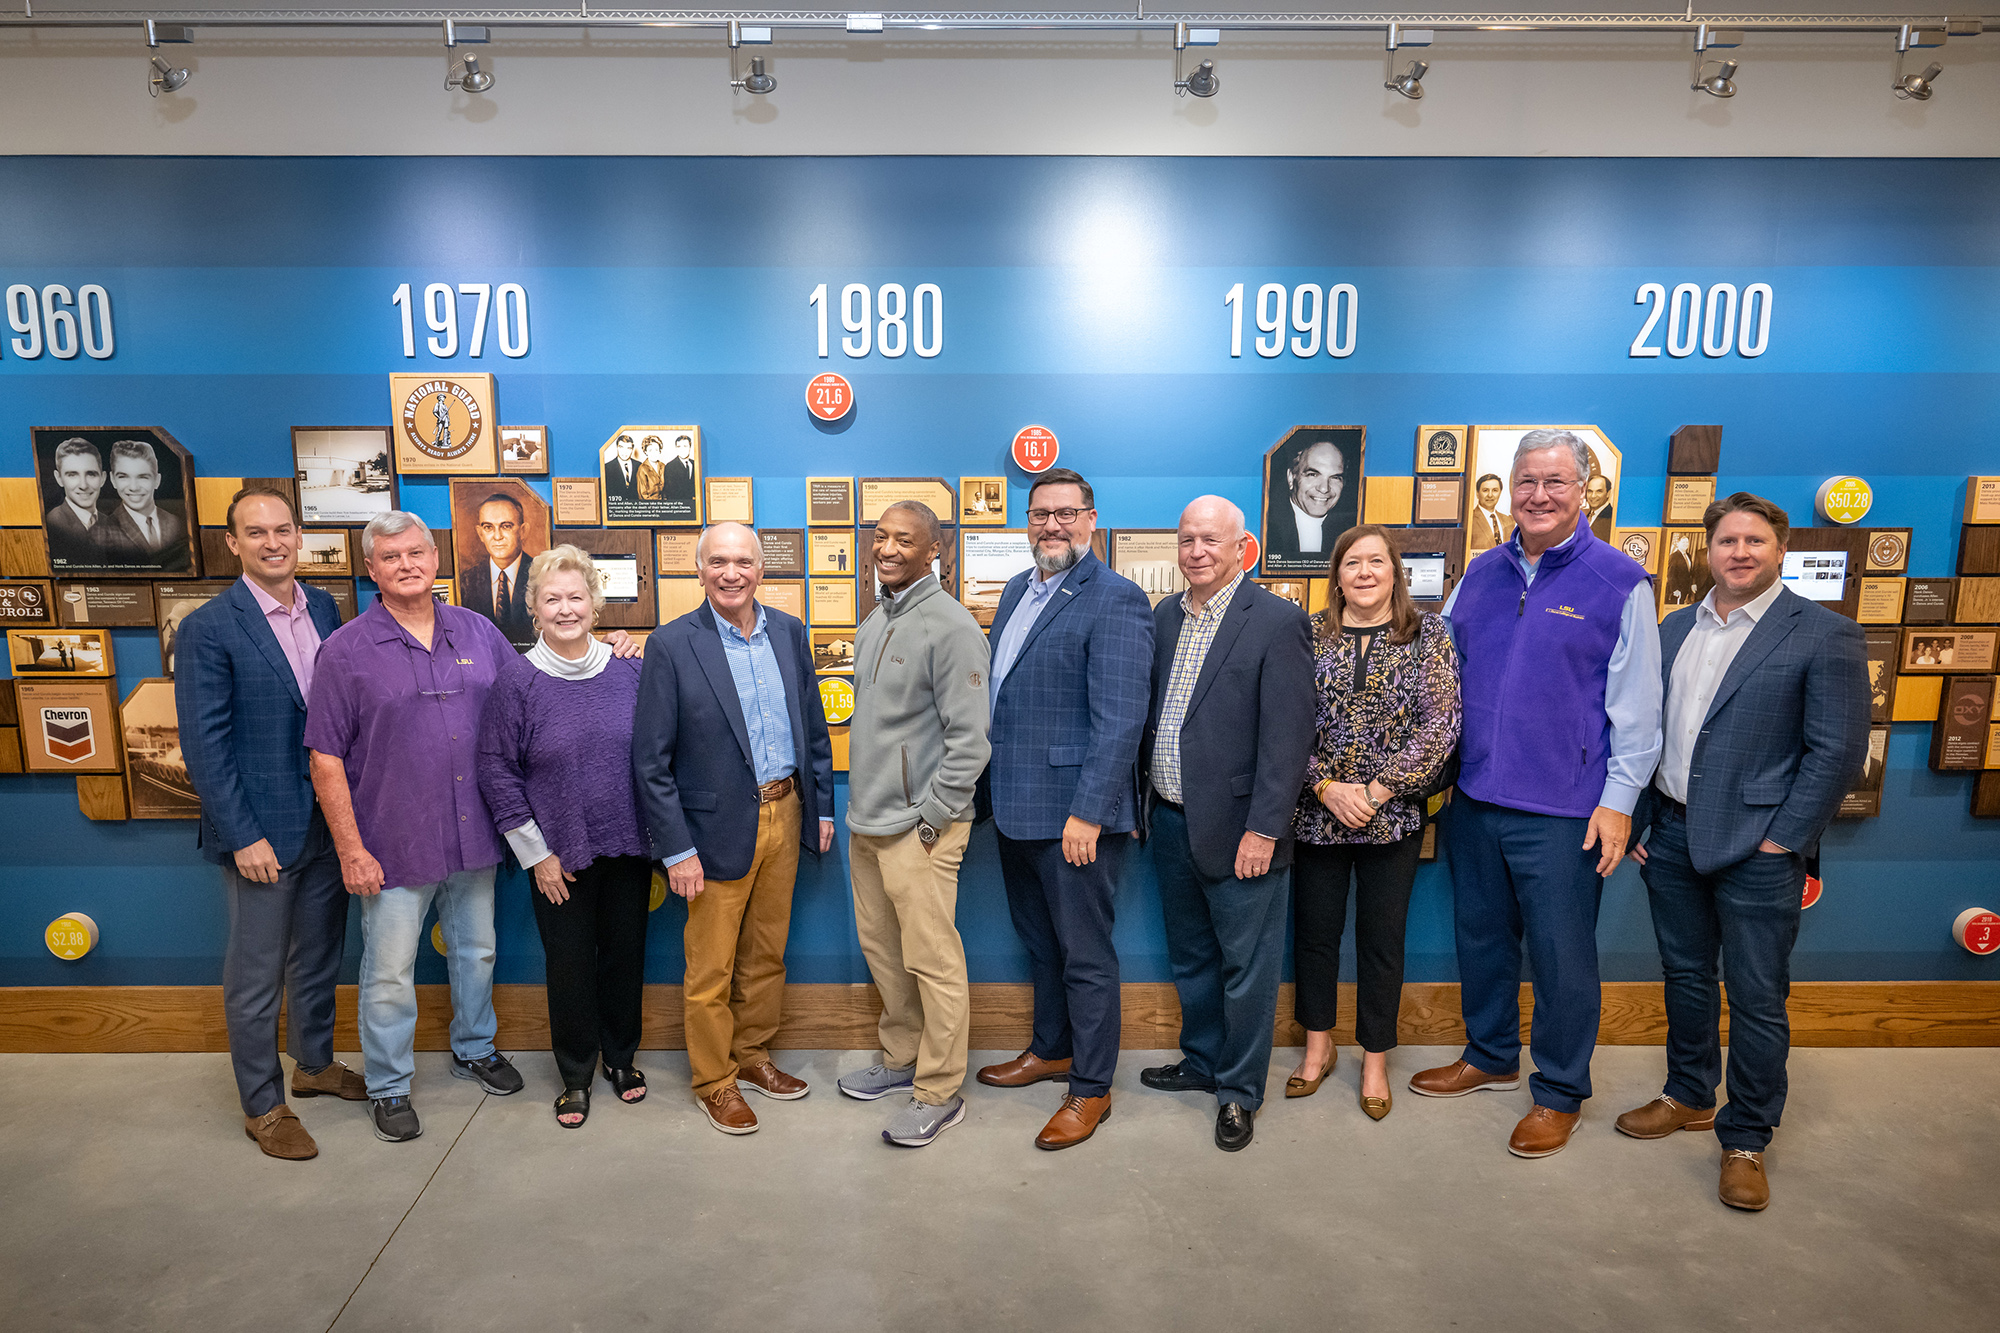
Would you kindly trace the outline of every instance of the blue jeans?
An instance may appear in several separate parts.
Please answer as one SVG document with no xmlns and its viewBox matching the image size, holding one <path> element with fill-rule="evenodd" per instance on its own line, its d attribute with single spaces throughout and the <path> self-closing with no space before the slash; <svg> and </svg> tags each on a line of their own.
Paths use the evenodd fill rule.
<svg viewBox="0 0 2000 1333">
<path fill-rule="evenodd" d="M 1218 1104 L 1236 1103 L 1254 1113 L 1262 1104 L 1269 1067 L 1290 904 L 1291 866 L 1275 869 L 1254 878 L 1211 880 L 1194 864 L 1184 812 L 1161 803 L 1153 814 L 1151 844 L 1160 890 L 1171 966 L 1183 1016 L 1179 1045 L 1192 1072 L 1215 1081 Z"/>
<path fill-rule="evenodd" d="M 495 866 L 455 873 L 439 883 L 391 888 L 360 898 L 364 944 L 360 966 L 358 1018 L 368 1095 L 376 1099 L 409 1095 L 414 1071 L 414 1040 L 418 1009 L 414 982 L 415 958 L 424 940 L 423 922 L 434 900 L 445 944 L 453 1014 L 450 1030 L 452 1053 L 467 1061 L 492 1056 L 497 1023 L 492 1001 L 492 977 L 496 943 L 493 911 Z"/>
<path fill-rule="evenodd" d="M 1716 1118 L 1716 1140 L 1726 1150 L 1763 1151 L 1779 1123 L 1787 1092 L 1789 957 L 1798 935 L 1805 868 L 1800 855 L 1757 852 L 1708 876 L 1695 871 L 1689 856 L 1685 822 L 1671 811 L 1654 822 L 1643 872 L 1665 977 L 1668 1079 L 1664 1091 L 1686 1107 L 1713 1107 L 1721 1072 L 1719 957 L 1730 1010 L 1727 1103 Z"/>
</svg>

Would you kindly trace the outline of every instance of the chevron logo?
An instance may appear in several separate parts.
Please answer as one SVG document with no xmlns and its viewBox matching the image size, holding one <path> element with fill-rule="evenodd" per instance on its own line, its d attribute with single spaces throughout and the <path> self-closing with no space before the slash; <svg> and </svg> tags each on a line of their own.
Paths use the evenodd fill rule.
<svg viewBox="0 0 2000 1333">
<path fill-rule="evenodd" d="M 81 763 L 96 754 L 91 714 L 88 709 L 53 707 L 44 707 L 41 711 L 44 746 L 51 758 L 67 763 Z"/>
</svg>

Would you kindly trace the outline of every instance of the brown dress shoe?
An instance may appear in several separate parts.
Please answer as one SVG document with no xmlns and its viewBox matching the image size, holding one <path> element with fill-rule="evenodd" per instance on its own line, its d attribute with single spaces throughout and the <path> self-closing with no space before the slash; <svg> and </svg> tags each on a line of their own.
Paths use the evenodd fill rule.
<svg viewBox="0 0 2000 1333">
<path fill-rule="evenodd" d="M 254 1140 L 266 1155 L 287 1160 L 306 1160 L 318 1156 L 316 1143 L 289 1107 L 282 1103 L 260 1117 L 245 1117 L 246 1136 Z"/>
<path fill-rule="evenodd" d="M 291 1083 L 291 1094 L 296 1097 L 335 1096 L 345 1100 L 368 1100 L 365 1082 L 362 1076 L 337 1060 L 316 1074 L 308 1074 L 295 1066 Z"/>
<path fill-rule="evenodd" d="M 1073 1062 L 1069 1059 L 1046 1061 L 1027 1050 L 1012 1060 L 980 1069 L 976 1076 L 981 1083 L 1001 1087 L 1021 1087 L 1048 1080 L 1067 1079 Z"/>
<path fill-rule="evenodd" d="M 745 1135 L 756 1132 L 759 1127 L 758 1120 L 743 1098 L 736 1083 L 732 1083 L 706 1097 L 697 1098 L 698 1104 L 714 1128 L 726 1134 Z"/>
<path fill-rule="evenodd" d="M 1580 1117 L 1580 1113 L 1565 1113 L 1537 1104 L 1517 1125 L 1510 1138 L 1507 1149 L 1514 1155 L 1525 1158 L 1538 1158 L 1552 1155 L 1566 1146 Z"/>
<path fill-rule="evenodd" d="M 753 1068 L 739 1068 L 737 1076 L 739 1084 L 748 1086 L 767 1097 L 779 1100 L 795 1100 L 805 1097 L 810 1089 L 808 1083 L 777 1068 L 775 1064 L 768 1061 Z"/>
<path fill-rule="evenodd" d="M 1761 1153 L 1742 1150 L 1727 1150 L 1722 1156 L 1718 1193 L 1720 1201 L 1733 1208 L 1746 1211 L 1763 1211 L 1769 1203 L 1769 1185 L 1763 1166 Z"/>
<path fill-rule="evenodd" d="M 1716 1113 L 1715 1108 L 1699 1109 L 1684 1106 L 1668 1095 L 1662 1094 L 1649 1103 L 1621 1114 L 1615 1121 L 1615 1128 L 1620 1132 L 1636 1139 L 1648 1140 L 1663 1138 L 1679 1130 L 1694 1132 L 1713 1130 Z"/>
<path fill-rule="evenodd" d="M 1108 1093 L 1102 1096 L 1088 1098 L 1066 1094 L 1061 1105 L 1034 1140 L 1036 1147 L 1048 1150 L 1057 1150 L 1076 1145 L 1091 1137 L 1097 1127 L 1109 1115 L 1111 1099 Z"/>
<path fill-rule="evenodd" d="M 1411 1078 L 1409 1085 L 1411 1091 L 1430 1097 L 1456 1097 L 1483 1090 L 1510 1091 L 1518 1088 L 1520 1082 L 1518 1070 L 1503 1074 L 1487 1074 L 1461 1059 L 1449 1065 L 1422 1071 Z"/>
</svg>

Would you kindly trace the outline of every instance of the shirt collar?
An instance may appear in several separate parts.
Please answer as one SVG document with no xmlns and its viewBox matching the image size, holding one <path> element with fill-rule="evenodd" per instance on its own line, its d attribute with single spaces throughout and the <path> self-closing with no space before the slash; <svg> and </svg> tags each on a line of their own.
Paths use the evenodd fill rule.
<svg viewBox="0 0 2000 1333">
<path fill-rule="evenodd" d="M 885 586 L 881 588 L 879 599 L 882 604 L 888 607 L 892 607 L 910 596 L 922 588 L 927 580 L 935 581 L 937 576 L 933 573 L 927 573 L 900 592 L 893 592 Z"/>
<path fill-rule="evenodd" d="M 300 593 L 298 583 L 294 581 L 293 605 L 288 607 L 278 601 L 246 575 L 240 579 L 254 598 L 263 614 L 268 616 L 275 612 L 291 615 L 296 614 L 303 606 L 303 598 Z"/>
<path fill-rule="evenodd" d="M 1321 529 L 1327 516 L 1323 515 L 1316 517 L 1306 512 L 1294 501 L 1289 501 L 1296 521 L 1301 531 L 1305 530 L 1307 525 L 1314 529 Z"/>
<path fill-rule="evenodd" d="M 754 628 L 750 635 L 746 636 L 732 623 L 725 617 L 710 607 L 718 628 L 718 633 L 726 640 L 732 635 L 739 641 L 749 643 L 765 632 L 767 620 L 766 610 L 761 603 L 752 601 L 757 613 Z"/>
<path fill-rule="evenodd" d="M 87 526 L 94 526 L 100 512 L 94 509 L 86 510 L 79 507 L 72 501 L 65 498 L 64 502 L 79 518 Z"/>
<path fill-rule="evenodd" d="M 1191 607 L 1191 589 L 1183 592 L 1181 599 L 1181 608 L 1184 615 L 1191 618 L 1201 616 L 1217 617 L 1226 612 L 1235 592 L 1245 576 L 1240 569 L 1227 585 L 1209 598 L 1199 611 Z"/>
<path fill-rule="evenodd" d="M 1739 608 L 1727 618 L 1721 616 L 1715 608 L 1715 590 L 1713 586 L 1699 605 L 1700 609 L 1698 614 L 1704 622 L 1725 626 L 1736 614 L 1745 614 L 1752 625 L 1759 623 L 1765 614 L 1784 590 L 1783 582 L 1780 578 L 1755 599 Z"/>
<path fill-rule="evenodd" d="M 501 567 L 489 557 L 489 578 L 498 573 L 505 573 L 511 578 L 516 578 L 518 568 L 526 556 L 518 554 L 514 561 L 507 566 Z"/>
<path fill-rule="evenodd" d="M 1028 594 L 1038 600 L 1045 600 L 1058 588 L 1076 566 L 1072 564 L 1070 568 L 1042 578 L 1030 578 L 1027 590 Z"/>
</svg>

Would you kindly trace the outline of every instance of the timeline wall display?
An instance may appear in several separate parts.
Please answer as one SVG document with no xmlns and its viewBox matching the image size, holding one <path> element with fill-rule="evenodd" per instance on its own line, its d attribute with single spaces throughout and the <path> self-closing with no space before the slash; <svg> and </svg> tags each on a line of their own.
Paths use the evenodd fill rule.
<svg viewBox="0 0 2000 1333">
<path fill-rule="evenodd" d="M 606 526 L 639 525 L 702 524 L 702 498 L 701 429 L 694 425 L 628 425 L 619 428 L 597 451 L 601 471 L 602 521 Z"/>
<path fill-rule="evenodd" d="M 1366 431 L 1364 426 L 1299 426 L 1288 432 L 1265 456 L 1263 486 L 1262 566 L 1264 574 L 1323 574 L 1335 538 L 1358 521 L 1364 471 Z"/>
<path fill-rule="evenodd" d="M 154 626 L 157 619 L 154 587 L 147 583 L 57 583 L 56 588 L 56 606 L 62 624 L 69 625 Z"/>
<path fill-rule="evenodd" d="M 397 509 L 396 475 L 390 460 L 391 431 L 380 427 L 293 427 L 290 432 L 302 522 L 308 524 L 343 524 L 364 525 L 378 514 Z"/>
<path fill-rule="evenodd" d="M 1416 479 L 1414 497 L 1413 522 L 1420 524 L 1460 525 L 1463 506 L 1463 478 L 1456 476 L 1421 476 Z"/>
<path fill-rule="evenodd" d="M 1899 623 L 1905 598 L 1905 585 L 1907 580 L 1901 577 L 1865 577 L 1860 579 L 1856 602 L 1855 618 L 1862 624 L 1892 625 Z"/>
<path fill-rule="evenodd" d="M 490 619 L 518 649 L 532 646 L 536 638 L 527 601 L 529 564 L 552 544 L 549 507 L 527 483 L 513 478 L 453 478 L 449 486 L 452 515 L 452 569 L 455 573 L 455 603 Z"/>
<path fill-rule="evenodd" d="M 1673 476 L 1668 479 L 1666 499 L 1663 521 L 1668 525 L 1702 524 L 1708 506 L 1715 500 L 1717 479 L 1712 476 Z"/>
<path fill-rule="evenodd" d="M 593 526 L 599 523 L 601 515 L 600 482 L 597 478 L 555 478 L 552 483 L 554 522 L 561 526 Z"/>
<path fill-rule="evenodd" d="M 199 568 L 192 524 L 195 513 L 194 458 L 166 431 L 156 427 L 102 428 L 34 428 L 32 439 L 40 488 L 49 571 L 55 575 L 145 577 L 198 574 Z"/>
<path fill-rule="evenodd" d="M 403 475 L 491 475 L 498 470 L 494 376 L 488 373 L 453 373 L 445 374 L 392 373 L 389 377 L 395 471 Z"/>
<path fill-rule="evenodd" d="M 693 576 L 699 573 L 698 551 L 700 535 L 699 530 L 660 530 L 655 533 L 657 571 L 660 576 Z"/>
</svg>

